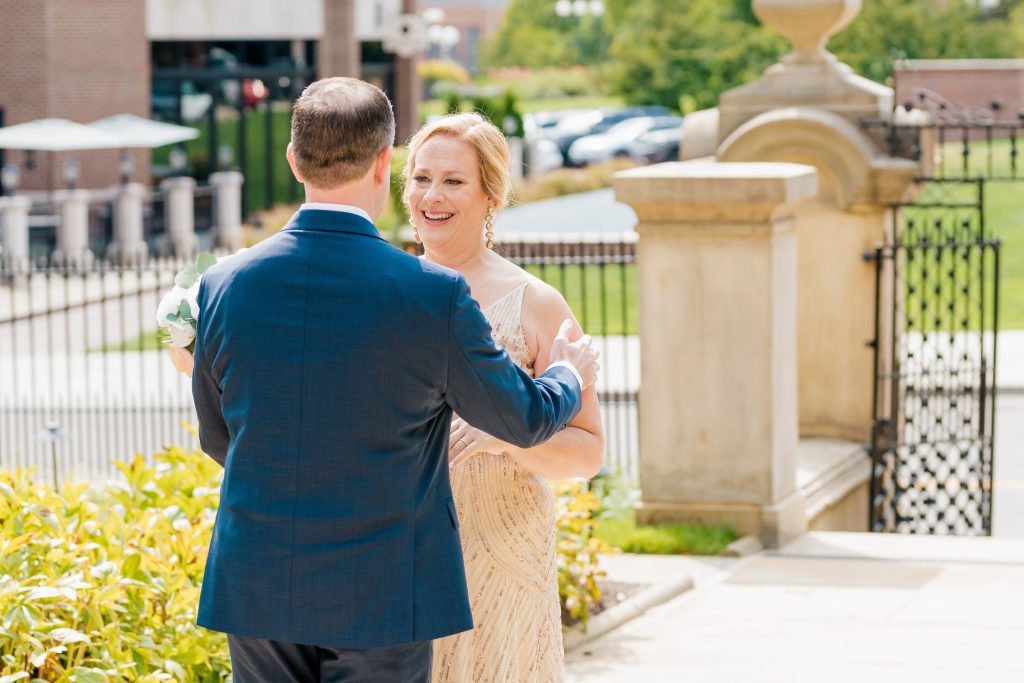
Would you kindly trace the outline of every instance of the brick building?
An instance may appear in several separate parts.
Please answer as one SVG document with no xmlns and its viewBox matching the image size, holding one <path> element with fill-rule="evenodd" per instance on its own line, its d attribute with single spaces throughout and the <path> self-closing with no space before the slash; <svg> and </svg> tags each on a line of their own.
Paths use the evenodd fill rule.
<svg viewBox="0 0 1024 683">
<path fill-rule="evenodd" d="M 360 41 L 379 39 L 380 25 L 394 0 L 74 0 L 3 0 L 0 7 L 0 98 L 4 126 L 52 116 L 84 123 L 121 112 L 150 117 L 155 97 L 152 78 L 155 56 L 201 54 L 207 58 L 212 45 L 229 52 L 240 45 L 246 52 L 281 61 L 279 48 L 284 45 L 284 62 L 312 58 L 318 75 L 361 75 Z M 61 187 L 63 159 L 73 157 L 81 165 L 81 187 L 104 187 L 118 182 L 121 152 L 114 150 L 67 154 L 6 152 L 6 162 L 18 164 L 22 172 L 22 189 Z M 150 151 L 134 149 L 134 180 L 150 180 Z M 366 38 L 357 35 L 357 5 L 373 6 L 363 28 Z"/>
<path fill-rule="evenodd" d="M 917 103 L 917 93 L 922 88 L 935 92 L 959 108 L 989 110 L 997 102 L 996 121 L 1015 121 L 1024 111 L 1024 59 L 951 59 L 947 60 L 907 60 L 896 67 L 896 103 Z"/>
<path fill-rule="evenodd" d="M 124 112 L 145 116 L 149 115 L 149 45 L 145 32 L 145 4 L 136 0 L 81 0 L 74 2 L 55 0 L 5 0 L 0 5 L 0 104 L 4 111 L 5 124 L 9 125 L 46 117 L 60 117 L 85 122 Z M 23 153 L 7 152 L 7 161 L 19 164 L 22 171 L 22 186 L 30 188 L 60 187 L 63 154 L 35 154 L 28 170 Z M 112 184 L 118 176 L 119 151 L 104 151 L 73 155 L 82 164 L 83 180 Z M 137 177 L 148 177 L 149 153 L 135 151 Z"/>
<path fill-rule="evenodd" d="M 496 31 L 504 20 L 508 0 L 420 0 L 421 7 L 442 9 L 445 15 L 444 25 L 453 26 L 459 30 L 460 41 L 450 49 L 439 45 L 433 45 L 428 48 L 427 57 L 432 58 L 448 57 L 460 63 L 472 73 L 478 72 L 481 44 Z"/>
</svg>

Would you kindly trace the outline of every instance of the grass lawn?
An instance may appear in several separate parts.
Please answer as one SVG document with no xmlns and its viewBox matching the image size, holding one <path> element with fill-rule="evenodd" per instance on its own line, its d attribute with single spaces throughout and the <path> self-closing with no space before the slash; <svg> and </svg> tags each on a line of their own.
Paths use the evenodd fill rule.
<svg viewBox="0 0 1024 683">
<path fill-rule="evenodd" d="M 119 352 L 140 351 L 163 350 L 168 348 L 159 330 L 143 333 L 136 339 L 118 344 L 109 344 L 97 349 L 93 349 L 94 352 Z"/>
<path fill-rule="evenodd" d="M 595 336 L 638 335 L 637 304 L 637 273 L 635 263 L 626 265 L 588 266 L 571 265 L 563 266 L 527 266 L 527 270 L 563 293 L 570 307 L 588 334 Z"/>
<path fill-rule="evenodd" d="M 1023 164 L 1018 160 L 1017 173 L 1019 181 L 988 181 L 985 186 L 985 218 L 987 234 L 1001 240 L 1000 269 L 1001 280 L 1000 301 L 1000 329 L 1024 329 L 1024 174 L 1021 170 Z M 983 142 L 971 142 L 968 169 L 969 174 L 977 176 L 1009 176 L 1011 171 L 1011 150 L 1009 139 L 992 141 L 991 147 Z M 941 169 L 947 176 L 962 173 L 962 143 L 948 143 L 943 151 Z"/>
<path fill-rule="evenodd" d="M 729 527 L 709 527 L 688 525 L 637 526 L 632 515 L 620 518 L 604 519 L 599 522 L 594 533 L 596 537 L 626 552 L 648 554 L 671 554 L 718 555 L 730 543 L 738 539 L 738 534 Z"/>
</svg>

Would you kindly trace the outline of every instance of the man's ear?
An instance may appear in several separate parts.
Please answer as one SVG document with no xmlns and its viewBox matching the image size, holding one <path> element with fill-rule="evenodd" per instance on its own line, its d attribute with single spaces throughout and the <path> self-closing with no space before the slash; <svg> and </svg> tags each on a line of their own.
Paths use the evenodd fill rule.
<svg viewBox="0 0 1024 683">
<path fill-rule="evenodd" d="M 293 174 L 297 181 L 301 184 L 305 182 L 297 167 L 295 156 L 292 144 L 289 142 L 286 151 L 286 157 Z"/>
<path fill-rule="evenodd" d="M 390 168 L 393 151 L 392 147 L 388 146 L 379 153 L 375 161 L 374 168 L 374 180 L 376 184 L 390 183 Z"/>
</svg>

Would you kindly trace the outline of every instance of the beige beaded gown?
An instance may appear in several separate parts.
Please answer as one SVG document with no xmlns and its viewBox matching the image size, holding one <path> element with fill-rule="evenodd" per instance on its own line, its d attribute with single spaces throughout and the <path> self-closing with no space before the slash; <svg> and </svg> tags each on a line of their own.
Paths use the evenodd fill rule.
<svg viewBox="0 0 1024 683">
<path fill-rule="evenodd" d="M 475 454 L 450 472 L 458 515 L 471 605 L 475 628 L 434 642 L 433 683 L 559 683 L 565 676 L 555 551 L 555 516 L 553 495 L 545 479 L 522 468 L 506 454 Z M 520 367 L 533 374 L 533 365 L 520 321 L 525 283 L 483 311 L 492 327 L 494 338 Z"/>
</svg>

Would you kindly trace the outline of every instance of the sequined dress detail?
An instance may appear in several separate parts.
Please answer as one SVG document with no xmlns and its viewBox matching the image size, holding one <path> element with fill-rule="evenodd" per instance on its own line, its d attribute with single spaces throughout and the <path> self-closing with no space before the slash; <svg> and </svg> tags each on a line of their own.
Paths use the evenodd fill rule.
<svg viewBox="0 0 1024 683">
<path fill-rule="evenodd" d="M 506 454 L 476 454 L 450 472 L 459 523 L 475 629 L 434 642 L 433 683 L 548 683 L 564 681 L 564 663 L 555 550 L 555 516 L 553 495 L 545 478 L 525 470 Z M 491 324 L 494 341 L 505 349 L 515 363 L 532 375 L 535 371 L 520 321 L 526 282 L 482 311 Z"/>
</svg>

